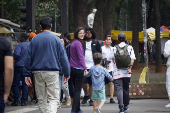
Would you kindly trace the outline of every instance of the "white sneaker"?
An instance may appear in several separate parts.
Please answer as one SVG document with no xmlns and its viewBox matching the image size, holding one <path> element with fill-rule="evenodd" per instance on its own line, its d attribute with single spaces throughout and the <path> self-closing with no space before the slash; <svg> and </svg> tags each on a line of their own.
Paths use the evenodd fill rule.
<svg viewBox="0 0 170 113">
<path fill-rule="evenodd" d="M 96 107 L 95 109 L 96 113 L 101 113 L 101 111 L 99 107 Z"/>
<path fill-rule="evenodd" d="M 170 103 L 166 104 L 168 105 L 165 105 L 166 108 L 170 108 Z"/>
</svg>

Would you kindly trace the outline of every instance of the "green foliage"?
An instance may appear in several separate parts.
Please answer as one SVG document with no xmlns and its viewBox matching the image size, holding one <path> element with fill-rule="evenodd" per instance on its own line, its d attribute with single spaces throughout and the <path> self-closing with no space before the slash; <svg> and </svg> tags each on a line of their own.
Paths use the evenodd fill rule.
<svg viewBox="0 0 170 113">
<path fill-rule="evenodd" d="M 21 5 L 22 6 L 25 6 L 26 2 L 25 0 L 5 0 L 6 4 L 4 6 L 4 15 L 5 19 L 11 20 L 11 21 L 16 23 L 20 23 L 20 15 L 22 15 L 22 14 L 19 9 Z"/>
</svg>

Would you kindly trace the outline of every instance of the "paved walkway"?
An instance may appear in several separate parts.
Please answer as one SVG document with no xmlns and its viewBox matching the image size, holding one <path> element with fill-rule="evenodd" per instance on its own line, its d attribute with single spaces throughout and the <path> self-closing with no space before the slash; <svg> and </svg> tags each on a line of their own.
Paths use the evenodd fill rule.
<svg viewBox="0 0 170 113">
<path fill-rule="evenodd" d="M 129 108 L 130 108 L 128 112 L 126 113 L 170 113 L 170 108 L 165 108 L 164 106 L 168 103 L 168 99 L 141 99 L 139 100 L 131 100 L 130 103 Z M 12 106 L 7 106 L 6 108 L 6 112 L 4 113 L 39 113 L 37 105 L 33 105 L 29 103 L 28 105 L 23 107 L 24 106 L 16 106 L 18 107 Z M 117 102 L 116 100 L 116 104 L 110 104 L 109 102 L 109 98 L 107 98 L 107 100 L 103 108 L 102 109 L 102 113 L 118 113 L 119 111 Z M 88 104 L 84 105 L 81 105 L 81 109 L 85 112 L 82 113 L 93 113 L 92 109 L 94 108 L 92 106 L 88 106 Z M 71 107 L 68 107 L 62 106 L 63 108 L 58 109 L 58 113 L 71 113 Z"/>
</svg>

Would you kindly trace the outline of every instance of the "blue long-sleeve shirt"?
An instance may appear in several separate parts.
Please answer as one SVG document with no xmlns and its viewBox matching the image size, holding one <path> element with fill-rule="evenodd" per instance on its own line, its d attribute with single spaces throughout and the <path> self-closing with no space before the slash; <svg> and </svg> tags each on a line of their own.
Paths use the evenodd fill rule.
<svg viewBox="0 0 170 113">
<path fill-rule="evenodd" d="M 86 75 L 87 77 L 91 76 L 92 82 L 93 90 L 101 90 L 105 89 L 105 80 L 104 82 L 105 76 L 111 81 L 113 81 L 113 78 L 109 73 L 107 69 L 101 66 L 94 66 L 92 67 L 91 67 L 89 71 Z"/>
<path fill-rule="evenodd" d="M 20 43 L 19 43 L 15 49 L 13 55 L 13 57 L 15 61 L 14 66 L 17 67 L 23 67 L 24 66 L 24 62 L 26 57 L 26 54 L 28 47 L 29 44 L 28 41 L 24 41 Z"/>
<path fill-rule="evenodd" d="M 49 32 L 45 31 L 35 36 L 31 41 L 28 48 L 27 56 L 25 62 L 24 72 L 24 76 L 29 76 L 31 75 L 31 71 L 57 71 L 61 70 L 61 66 L 65 77 L 68 77 L 70 74 L 70 68 L 69 63 L 65 50 L 64 46 L 62 44 L 60 39 L 56 36 Z"/>
</svg>

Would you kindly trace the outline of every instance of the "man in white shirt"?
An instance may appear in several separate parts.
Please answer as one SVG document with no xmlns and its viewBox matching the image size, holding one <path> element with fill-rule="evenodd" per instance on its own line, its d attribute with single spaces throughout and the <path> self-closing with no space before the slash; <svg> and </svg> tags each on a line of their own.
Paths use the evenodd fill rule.
<svg viewBox="0 0 170 113">
<path fill-rule="evenodd" d="M 124 68 L 118 69 L 116 65 L 114 65 L 113 77 L 115 86 L 117 91 L 117 97 L 120 111 L 119 112 L 119 113 L 123 113 L 127 111 L 129 109 L 128 104 L 129 106 L 129 86 L 131 75 L 131 69 L 133 65 L 135 59 L 136 59 L 133 48 L 132 46 L 128 45 L 127 48 L 128 52 L 130 56 L 131 61 L 130 62 L 130 66 L 128 68 Z M 126 45 L 125 40 L 126 42 L 126 35 L 123 33 L 119 33 L 118 38 L 118 39 L 120 43 L 120 44 L 117 45 L 121 48 L 124 48 Z M 117 49 L 115 46 L 113 49 L 115 55 L 116 55 Z"/>
<path fill-rule="evenodd" d="M 85 36 L 85 45 L 84 49 L 85 55 L 85 61 L 87 69 L 88 72 L 89 70 L 92 66 L 94 66 L 93 58 L 93 54 L 97 52 L 101 53 L 101 47 L 99 43 L 100 42 L 95 39 L 96 35 L 93 29 L 91 28 L 86 28 L 85 31 L 86 35 Z M 89 104 L 91 106 L 93 106 L 92 93 L 92 84 L 91 77 L 84 77 L 83 84 L 83 89 L 85 93 L 84 100 L 83 98 L 82 104 L 86 104 L 88 99 L 90 98 Z M 88 85 L 89 83 L 89 87 L 88 89 Z M 90 97 L 89 96 L 90 93 Z"/>
<path fill-rule="evenodd" d="M 170 40 L 168 40 L 165 44 L 164 53 L 164 57 L 167 58 L 167 65 L 166 63 L 167 67 L 166 78 L 166 87 L 169 98 L 170 101 L 170 48 L 169 50 L 170 46 Z M 165 104 L 165 107 L 170 107 L 170 103 L 169 102 L 166 106 Z"/>
<path fill-rule="evenodd" d="M 114 63 L 113 64 L 114 58 L 113 47 L 111 47 L 112 39 L 111 35 L 107 35 L 105 40 L 106 44 L 105 46 L 102 46 L 102 55 L 103 59 L 106 63 L 106 66 L 105 67 L 112 76 L 113 67 Z M 115 103 L 114 98 L 113 100 L 114 89 L 114 85 L 112 81 L 110 81 L 106 76 L 105 78 L 105 84 L 108 84 L 109 82 L 110 90 L 110 103 Z"/>
</svg>

